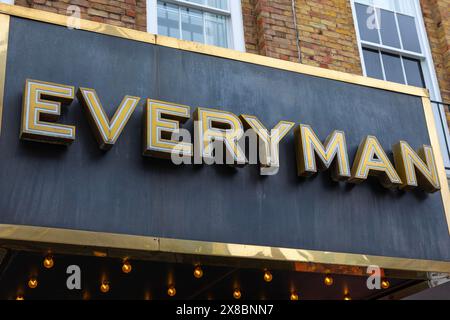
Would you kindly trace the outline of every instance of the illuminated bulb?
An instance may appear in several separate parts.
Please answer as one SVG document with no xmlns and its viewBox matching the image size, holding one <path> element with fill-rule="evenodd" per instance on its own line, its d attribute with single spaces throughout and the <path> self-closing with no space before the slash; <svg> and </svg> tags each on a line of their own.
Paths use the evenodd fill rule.
<svg viewBox="0 0 450 320">
<path fill-rule="evenodd" d="M 240 299 L 241 297 L 241 291 L 239 289 L 235 289 L 233 293 L 233 298 L 236 299 Z"/>
<path fill-rule="evenodd" d="M 100 287 L 100 291 L 103 293 L 105 293 L 109 292 L 110 288 L 110 286 L 108 282 L 104 281 L 104 283 L 103 281 Z"/>
<path fill-rule="evenodd" d="M 273 277 L 270 271 L 265 271 L 264 274 L 264 281 L 267 282 L 271 282 L 273 278 Z"/>
<path fill-rule="evenodd" d="M 130 263 L 127 261 L 125 261 L 122 266 L 122 270 L 124 274 L 125 273 L 127 274 L 131 272 L 132 271 L 132 267 Z"/>
<path fill-rule="evenodd" d="M 333 278 L 331 276 L 327 275 L 324 279 L 324 282 L 326 286 L 331 286 L 333 283 Z"/>
<path fill-rule="evenodd" d="M 390 286 L 390 282 L 387 280 L 382 280 L 381 285 L 382 288 L 384 289 L 388 289 Z"/>
<path fill-rule="evenodd" d="M 38 282 L 37 279 L 33 278 L 31 278 L 28 282 L 28 287 L 32 289 L 36 288 L 38 286 Z"/>
<path fill-rule="evenodd" d="M 344 300 L 348 301 L 352 300 L 350 296 L 347 294 L 344 296 Z"/>
<path fill-rule="evenodd" d="M 19 300 L 21 301 L 24 300 L 24 297 L 21 295 L 20 295 L 16 297 L 16 300 L 20 301 Z"/>
<path fill-rule="evenodd" d="M 46 256 L 43 262 L 44 267 L 48 269 L 52 268 L 54 265 L 54 261 L 52 256 L 50 255 Z"/>
<path fill-rule="evenodd" d="M 167 294 L 171 297 L 175 296 L 176 294 L 176 290 L 174 286 L 170 286 L 167 291 Z"/>
<path fill-rule="evenodd" d="M 296 301 L 299 300 L 299 297 L 297 293 L 296 292 L 292 292 L 290 296 L 290 300 L 292 301 Z"/>
<path fill-rule="evenodd" d="M 202 269 L 200 266 L 196 266 L 194 270 L 194 277 L 198 279 L 201 278 L 202 278 L 203 274 L 203 270 Z"/>
</svg>

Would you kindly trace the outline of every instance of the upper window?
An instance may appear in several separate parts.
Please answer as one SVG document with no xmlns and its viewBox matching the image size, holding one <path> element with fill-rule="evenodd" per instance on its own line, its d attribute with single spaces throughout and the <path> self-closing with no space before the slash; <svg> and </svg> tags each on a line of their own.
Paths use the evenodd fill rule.
<svg viewBox="0 0 450 320">
<path fill-rule="evenodd" d="M 425 55 L 420 40 L 418 24 L 415 14 L 415 9 L 412 1 L 397 0 L 393 1 L 361 0 L 355 0 L 355 10 L 365 72 L 367 76 L 389 81 L 421 87 L 427 87 L 422 68 L 421 61 L 425 59 Z"/>
<path fill-rule="evenodd" d="M 431 100 L 441 101 L 439 89 L 421 11 L 419 0 L 352 0 L 355 24 L 364 75 L 375 78 L 429 89 Z M 445 166 L 449 168 L 448 173 L 450 177 L 450 146 L 445 141 L 450 141 L 450 133 L 446 122 L 445 112 L 442 104 L 433 104 L 436 123 L 441 124 L 437 127 L 442 149 L 449 152 L 443 152 Z"/>
<path fill-rule="evenodd" d="M 149 22 L 148 31 L 162 35 L 212 45 L 239 50 L 243 51 L 244 46 L 242 16 L 240 5 L 240 1 L 232 0 L 148 0 Z"/>
</svg>

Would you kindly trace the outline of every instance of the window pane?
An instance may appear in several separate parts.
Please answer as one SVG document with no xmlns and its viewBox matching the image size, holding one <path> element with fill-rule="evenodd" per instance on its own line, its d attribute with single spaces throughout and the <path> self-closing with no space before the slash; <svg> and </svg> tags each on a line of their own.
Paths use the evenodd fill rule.
<svg viewBox="0 0 450 320">
<path fill-rule="evenodd" d="M 228 10 L 228 0 L 207 0 L 207 5 L 213 7 L 225 10 Z"/>
<path fill-rule="evenodd" d="M 402 66 L 401 63 L 400 56 L 386 53 L 382 53 L 382 56 L 386 80 L 395 82 L 405 84 Z"/>
<path fill-rule="evenodd" d="M 396 0 L 394 1 L 395 5 L 396 12 L 412 16 L 415 16 L 415 10 L 414 3 L 415 1 Z"/>
<path fill-rule="evenodd" d="M 197 3 L 195 4 L 205 5 L 216 8 L 226 10 L 228 9 L 228 0 L 184 0 L 184 1 L 188 2 Z M 234 1 L 236 0 L 232 0 Z"/>
<path fill-rule="evenodd" d="M 203 5 L 205 4 L 205 0 L 185 0 L 183 1 L 190 2 Z"/>
<path fill-rule="evenodd" d="M 205 17 L 206 39 L 206 43 L 209 44 L 223 47 L 227 47 L 227 38 L 226 17 L 219 15 L 205 13 Z"/>
<path fill-rule="evenodd" d="M 413 16 L 415 15 L 414 1 L 410 0 L 355 0 L 355 2 L 363 3 L 364 4 L 377 7 L 391 11 L 395 11 L 399 13 L 405 14 Z"/>
<path fill-rule="evenodd" d="M 420 61 L 415 59 L 405 58 L 403 56 L 403 59 L 404 67 L 408 84 L 409 85 L 420 87 L 425 87 L 425 85 L 422 71 Z"/>
<path fill-rule="evenodd" d="M 379 53 L 378 51 L 367 49 L 364 48 L 363 51 L 364 62 L 367 76 L 370 77 L 377 78 L 383 80 L 383 76 L 380 58 Z"/>
<path fill-rule="evenodd" d="M 375 12 L 373 7 L 369 7 L 361 4 L 355 3 L 356 12 L 357 16 L 358 23 L 358 27 L 360 34 L 361 39 L 367 41 L 379 43 L 379 38 L 375 16 Z"/>
<path fill-rule="evenodd" d="M 158 1 L 158 33 L 162 35 L 179 38 L 180 37 L 179 28 L 179 15 L 178 6 Z"/>
<path fill-rule="evenodd" d="M 380 28 L 381 38 L 383 45 L 391 46 L 393 47 L 400 48 L 400 44 L 395 18 L 394 12 L 389 11 L 381 9 L 380 12 Z"/>
<path fill-rule="evenodd" d="M 421 53 L 420 45 L 418 36 L 414 17 L 412 17 L 400 14 L 397 14 L 398 21 L 403 45 L 403 49 L 416 52 Z"/>
<path fill-rule="evenodd" d="M 203 15 L 201 11 L 191 9 L 187 8 L 180 8 L 181 12 L 181 17 L 182 39 L 191 41 L 200 42 L 204 43 L 203 22 Z"/>
</svg>

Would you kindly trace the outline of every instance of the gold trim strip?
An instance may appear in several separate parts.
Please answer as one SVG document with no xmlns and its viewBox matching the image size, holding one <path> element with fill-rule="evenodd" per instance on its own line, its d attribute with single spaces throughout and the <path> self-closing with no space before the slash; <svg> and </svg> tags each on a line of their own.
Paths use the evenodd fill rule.
<svg viewBox="0 0 450 320">
<path fill-rule="evenodd" d="M 228 49 L 191 42 L 163 36 L 159 36 L 136 30 L 80 19 L 80 29 L 82 30 L 124 38 L 192 52 L 224 58 L 299 73 L 334 80 L 380 89 L 412 95 L 424 97 L 429 97 L 428 90 L 424 89 L 352 74 L 286 61 L 254 54 L 246 53 Z M 67 26 L 68 17 L 66 16 L 39 10 L 17 6 L 4 4 L 0 4 L 0 12 L 19 17 L 63 26 Z"/>
<path fill-rule="evenodd" d="M 430 142 L 433 148 L 434 157 L 436 162 L 441 189 L 440 191 L 442 198 L 444 210 L 448 227 L 449 235 L 450 233 L 450 193 L 449 184 L 446 173 L 441 149 L 436 125 L 433 111 L 431 103 L 429 98 L 423 97 L 422 100 L 424 113 L 427 125 Z"/>
<path fill-rule="evenodd" d="M 297 262 L 366 267 L 370 265 L 376 265 L 382 268 L 391 270 L 435 272 L 450 272 L 450 262 L 440 261 L 411 259 L 332 252 L 325 252 L 310 250 L 223 243 L 185 240 L 116 234 L 73 230 L 41 227 L 0 224 L 0 238 L 3 242 L 8 241 L 21 241 L 31 243 L 44 243 L 52 245 L 68 245 L 83 246 L 91 248 L 107 248 L 158 253 L 166 253 L 222 257 L 244 259 L 253 259 L 269 261 Z"/>
<path fill-rule="evenodd" d="M 29 226 L 15 225 L 0 224 L 0 243 L 5 240 L 22 241 L 37 243 L 44 243 L 62 245 L 74 245 L 101 248 L 121 249 L 122 248 L 144 251 L 158 251 L 159 248 L 158 239 L 150 237 L 126 235 L 76 230 Z"/>
<path fill-rule="evenodd" d="M 6 74 L 6 67 L 8 46 L 9 26 L 10 20 L 10 16 L 2 14 L 0 14 L 0 133 L 1 135 L 2 122 L 2 118 L 4 99 L 4 94 Z"/>
</svg>

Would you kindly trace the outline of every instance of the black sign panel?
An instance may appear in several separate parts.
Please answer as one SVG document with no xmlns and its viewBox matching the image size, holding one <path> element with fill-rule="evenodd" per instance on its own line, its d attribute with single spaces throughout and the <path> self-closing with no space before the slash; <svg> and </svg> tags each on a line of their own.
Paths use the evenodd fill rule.
<svg viewBox="0 0 450 320">
<path fill-rule="evenodd" d="M 375 179 L 356 185 L 333 181 L 327 171 L 310 178 L 297 177 L 293 131 L 280 143 L 280 170 L 275 176 L 260 176 L 258 166 L 233 167 L 216 165 L 175 165 L 169 160 L 142 157 L 142 119 L 146 97 L 197 107 L 206 107 L 230 111 L 236 114 L 254 114 L 270 129 L 282 119 L 311 125 L 322 141 L 335 129 L 345 131 L 351 162 L 362 139 L 368 135 L 375 135 L 392 160 L 391 146 L 401 140 L 406 140 L 415 150 L 423 144 L 430 144 L 421 98 L 413 96 L 242 62 L 190 52 L 18 18 L 11 17 L 9 36 L 2 129 L 0 140 L 0 223 L 39 226 L 184 239 L 401 257 L 450 261 L 450 240 L 440 192 L 429 194 L 419 191 L 408 192 L 384 189 Z M 125 95 L 143 97 L 117 142 L 108 152 L 99 149 L 78 99 L 65 109 L 57 122 L 76 125 L 76 141 L 69 147 L 19 140 L 23 92 L 26 79 L 35 79 L 80 87 L 95 88 L 110 119 Z M 191 119 L 185 127 L 193 128 Z"/>
</svg>

